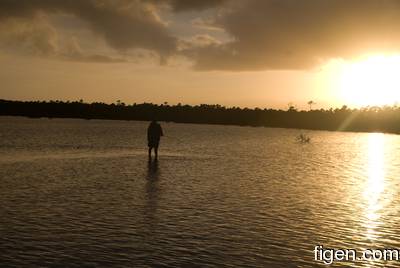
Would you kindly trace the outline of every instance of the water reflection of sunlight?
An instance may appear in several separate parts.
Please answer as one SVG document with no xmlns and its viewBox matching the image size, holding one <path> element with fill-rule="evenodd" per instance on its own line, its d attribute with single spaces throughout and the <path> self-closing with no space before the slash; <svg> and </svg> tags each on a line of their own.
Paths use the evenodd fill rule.
<svg viewBox="0 0 400 268">
<path fill-rule="evenodd" d="M 365 185 L 364 197 L 366 202 L 365 214 L 366 218 L 366 229 L 367 227 L 366 238 L 372 240 L 377 239 L 379 235 L 376 229 L 380 224 L 380 212 L 382 205 L 380 202 L 380 197 L 385 187 L 384 153 L 384 135 L 380 133 L 371 133 L 368 138 L 368 178 Z"/>
</svg>

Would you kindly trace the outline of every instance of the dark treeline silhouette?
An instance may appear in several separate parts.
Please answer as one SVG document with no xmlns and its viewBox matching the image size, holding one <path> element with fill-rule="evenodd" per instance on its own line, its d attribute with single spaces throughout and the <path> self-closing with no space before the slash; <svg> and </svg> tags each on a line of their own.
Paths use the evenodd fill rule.
<svg viewBox="0 0 400 268">
<path fill-rule="evenodd" d="M 170 105 L 166 103 L 160 105 L 148 103 L 127 105 L 120 101 L 115 104 L 96 103 L 85 103 L 81 100 L 72 102 L 54 101 L 18 101 L 0 100 L 0 115 L 37 117 L 62 118 L 102 119 L 133 120 L 144 120 L 148 121 L 155 119 L 161 121 L 185 123 L 216 124 L 291 128 L 348 131 L 360 131 L 371 132 L 376 131 L 392 133 L 400 133 L 400 107 L 395 106 L 375 107 L 370 107 L 358 109 L 350 109 L 345 106 L 339 109 L 324 109 L 304 111 L 299 111 L 291 105 L 288 110 L 263 109 L 255 108 L 255 109 L 232 107 L 228 108 L 220 105 L 209 105 L 205 104 L 193 106 L 187 105 Z"/>
</svg>

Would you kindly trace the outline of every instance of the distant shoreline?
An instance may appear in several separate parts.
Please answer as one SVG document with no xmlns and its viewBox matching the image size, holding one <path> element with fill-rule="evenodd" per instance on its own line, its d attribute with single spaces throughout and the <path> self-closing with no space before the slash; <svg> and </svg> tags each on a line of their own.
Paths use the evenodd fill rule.
<svg viewBox="0 0 400 268">
<path fill-rule="evenodd" d="M 287 110 L 263 109 L 257 108 L 253 109 L 232 107 L 228 108 L 220 105 L 209 105 L 205 104 L 194 106 L 180 104 L 176 105 L 146 103 L 127 105 L 120 102 L 116 104 L 74 102 L 52 101 L 22 101 L 0 100 L 0 116 L 22 116 L 32 118 L 61 118 L 94 119 L 148 121 L 155 119 L 168 122 L 202 124 L 248 126 L 256 126 L 313 130 L 368 132 L 380 132 L 400 134 L 400 107 L 395 106 L 381 107 L 371 107 L 359 109 L 349 109 L 345 106 L 339 109 L 299 111 L 292 107 Z"/>
</svg>

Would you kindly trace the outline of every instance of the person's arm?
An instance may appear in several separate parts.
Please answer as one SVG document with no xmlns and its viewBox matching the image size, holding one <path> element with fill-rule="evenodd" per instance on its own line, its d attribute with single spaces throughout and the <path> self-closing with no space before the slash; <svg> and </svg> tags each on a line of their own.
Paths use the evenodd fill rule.
<svg viewBox="0 0 400 268">
<path fill-rule="evenodd" d="M 160 136 L 164 136 L 164 135 L 163 131 L 160 125 Z"/>
</svg>

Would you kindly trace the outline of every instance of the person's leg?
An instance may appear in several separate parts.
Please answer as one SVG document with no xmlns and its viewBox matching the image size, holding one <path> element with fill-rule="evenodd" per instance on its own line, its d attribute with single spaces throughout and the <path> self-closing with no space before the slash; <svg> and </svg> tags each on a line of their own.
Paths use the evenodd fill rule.
<svg viewBox="0 0 400 268">
<path fill-rule="evenodd" d="M 158 146 L 156 146 L 154 147 L 155 155 L 155 160 L 158 160 Z"/>
<path fill-rule="evenodd" d="M 151 155 L 152 147 L 149 147 L 148 152 L 148 156 L 150 162 L 151 160 Z"/>
</svg>

